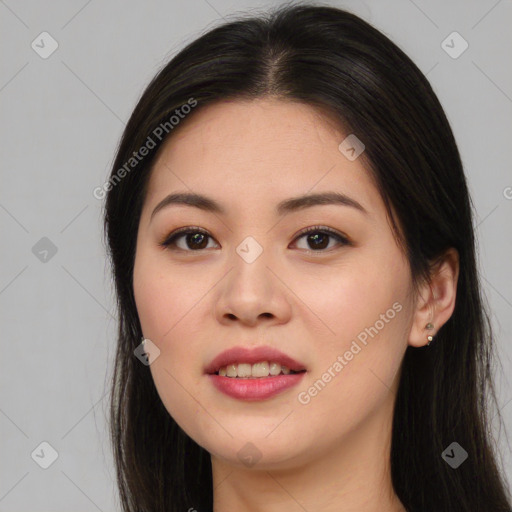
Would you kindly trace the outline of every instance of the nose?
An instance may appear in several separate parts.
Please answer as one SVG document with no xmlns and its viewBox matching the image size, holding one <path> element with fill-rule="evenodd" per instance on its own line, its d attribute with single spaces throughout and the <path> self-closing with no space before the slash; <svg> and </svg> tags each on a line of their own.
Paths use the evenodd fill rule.
<svg viewBox="0 0 512 512">
<path fill-rule="evenodd" d="M 291 315 L 291 308 L 290 299 L 291 293 L 272 267 L 273 263 L 262 255 L 250 263 L 238 256 L 233 261 L 234 265 L 221 283 L 215 305 L 215 314 L 219 322 L 226 324 L 231 324 L 237 321 L 247 326 L 253 327 L 261 323 L 283 323 L 288 321 Z"/>
</svg>

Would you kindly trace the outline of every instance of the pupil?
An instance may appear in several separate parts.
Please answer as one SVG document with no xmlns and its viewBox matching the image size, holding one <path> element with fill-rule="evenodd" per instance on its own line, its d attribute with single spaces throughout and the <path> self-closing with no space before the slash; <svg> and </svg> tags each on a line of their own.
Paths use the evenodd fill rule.
<svg viewBox="0 0 512 512">
<path fill-rule="evenodd" d="M 204 234 L 200 233 L 195 233 L 187 235 L 188 240 L 192 240 L 194 244 L 195 243 L 200 243 L 202 239 L 203 243 L 199 246 L 200 249 L 208 245 L 204 243 L 206 241 L 206 237 Z"/>
<path fill-rule="evenodd" d="M 324 248 L 328 245 L 328 236 L 324 234 L 320 233 L 321 234 L 313 234 L 308 237 L 310 240 L 314 240 L 314 247 L 317 248 Z M 319 238 L 323 238 L 324 242 L 327 241 L 327 245 L 326 243 L 322 243 L 319 244 L 315 242 L 317 242 Z"/>
</svg>

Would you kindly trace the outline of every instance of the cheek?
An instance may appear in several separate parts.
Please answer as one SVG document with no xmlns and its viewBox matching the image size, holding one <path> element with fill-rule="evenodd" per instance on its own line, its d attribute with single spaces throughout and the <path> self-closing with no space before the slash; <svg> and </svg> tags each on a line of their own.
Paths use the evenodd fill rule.
<svg viewBox="0 0 512 512">
<path fill-rule="evenodd" d="M 204 281 L 196 276 L 176 268 L 167 268 L 161 255 L 154 255 L 142 249 L 135 258 L 133 285 L 136 305 L 144 335 L 149 338 L 157 344 L 167 344 L 182 323 L 186 323 L 186 315 L 192 313 L 192 310 L 198 303 L 205 292 L 205 286 Z"/>
<path fill-rule="evenodd" d="M 160 351 L 159 355 L 149 366 L 157 391 L 164 406 L 177 423 L 188 429 L 193 422 L 194 417 L 201 412 L 200 407 L 187 390 L 194 389 L 200 376 L 196 370 L 197 364 L 197 356 L 201 349 L 197 344 L 201 338 L 199 334 L 200 328 L 193 320 L 194 309 L 207 290 L 203 281 L 192 277 L 184 273 L 162 269 L 162 260 L 158 264 L 151 258 L 139 253 L 135 262 L 133 283 L 135 300 L 138 314 L 144 336 L 152 341 Z"/>
<path fill-rule="evenodd" d="M 380 259 L 374 256 L 370 262 L 362 258 L 354 264 L 330 273 L 330 279 L 302 279 L 295 290 L 307 306 L 299 315 L 322 327 L 313 340 L 316 349 L 315 368 L 306 385 L 299 389 L 303 394 L 299 402 L 308 407 L 318 415 L 333 414 L 341 421 L 356 423 L 388 398 L 406 348 L 407 330 L 412 312 L 408 301 L 409 289 L 408 267 L 400 262 L 400 256 L 390 254 L 387 258 L 383 255 Z M 304 332 L 313 332 L 306 322 L 303 326 Z M 311 310 L 315 312 L 316 317 L 311 315 Z"/>
<path fill-rule="evenodd" d="M 311 332 L 313 327 L 315 336 L 309 342 L 314 343 L 318 340 L 318 348 L 321 353 L 326 352 L 326 346 L 336 351 L 343 348 L 359 335 L 359 339 L 364 343 L 365 335 L 369 337 L 367 330 L 375 326 L 379 335 L 392 342 L 399 341 L 397 334 L 403 332 L 404 322 L 407 323 L 406 303 L 409 287 L 409 279 L 407 267 L 374 256 L 371 261 L 359 257 L 349 264 L 327 270 L 322 268 L 314 272 L 302 273 L 299 279 L 290 275 L 287 279 L 294 283 L 293 290 L 300 299 L 297 303 L 301 309 L 295 321 L 303 324 L 304 333 Z"/>
</svg>

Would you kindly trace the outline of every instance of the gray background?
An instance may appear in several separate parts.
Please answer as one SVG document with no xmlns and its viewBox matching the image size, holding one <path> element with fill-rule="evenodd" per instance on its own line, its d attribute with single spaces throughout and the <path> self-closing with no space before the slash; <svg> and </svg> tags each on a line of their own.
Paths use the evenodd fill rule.
<svg viewBox="0 0 512 512">
<path fill-rule="evenodd" d="M 113 295 L 101 237 L 101 202 L 93 197 L 93 190 L 105 182 L 122 129 L 144 87 L 166 60 L 199 34 L 238 11 L 258 11 L 277 2 L 210 0 L 129 2 L 89 0 L 43 2 L 0 0 L 0 48 L 1 167 L 0 212 L 1 232 L 0 309 L 3 345 L 0 378 L 1 477 L 0 482 L 0 512 L 118 510 L 113 468 L 106 427 L 107 383 L 111 373 L 116 327 Z M 360 15 L 395 41 L 428 76 L 451 122 L 461 152 L 476 210 L 482 281 L 496 333 L 497 352 L 505 373 L 511 370 L 512 291 L 511 266 L 512 174 L 510 170 L 512 123 L 512 30 L 512 4 L 511 0 L 453 1 L 331 1 Z M 512 422 L 512 389 L 504 375 L 497 374 L 499 401 L 508 431 Z M 441 44 L 455 30 L 470 44 L 458 58 L 451 58 Z M 37 36 L 46 30 L 58 43 L 58 49 L 45 60 L 30 46 L 33 40 L 48 52 L 49 40 Z M 512 461 L 503 430 L 498 440 L 509 480 L 512 473 Z M 50 450 L 38 447 L 44 440 L 55 449 L 59 457 L 45 470 L 34 461 L 50 457 Z M 460 50 L 460 41 L 446 43 Z"/>
</svg>

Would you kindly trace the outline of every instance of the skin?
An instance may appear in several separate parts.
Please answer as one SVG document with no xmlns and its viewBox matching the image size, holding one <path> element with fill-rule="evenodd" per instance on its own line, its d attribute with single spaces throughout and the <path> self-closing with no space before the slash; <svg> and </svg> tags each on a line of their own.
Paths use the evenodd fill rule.
<svg viewBox="0 0 512 512">
<path fill-rule="evenodd" d="M 215 512 L 240 511 L 294 511 L 405 511 L 392 487 L 389 464 L 392 415 L 403 355 L 408 345 L 419 347 L 427 343 L 427 334 L 435 334 L 453 313 L 458 273 L 458 254 L 451 249 L 433 274 L 431 282 L 414 294 L 408 262 L 397 245 L 383 202 L 360 157 L 351 162 L 337 148 L 347 135 L 330 117 L 305 104 L 267 98 L 247 102 L 233 101 L 214 104 L 194 113 L 166 143 L 153 168 L 138 230 L 133 287 L 143 332 L 161 351 L 149 367 L 163 404 L 184 431 L 211 454 Z M 241 345 L 250 347 L 269 344 L 280 349 L 305 365 L 307 372 L 300 384 L 272 398 L 256 402 L 238 401 L 216 390 L 203 372 L 205 365 L 226 348 Z M 365 329 L 374 325 L 397 302 L 402 307 L 353 357 L 306 405 L 298 400 L 299 393 L 309 389 Z M 276 217 L 275 204 L 290 197 L 325 191 L 343 192 L 363 205 L 368 215 L 348 206 L 320 205 Z M 150 222 L 151 211 L 167 194 L 177 191 L 203 193 L 226 207 L 226 216 L 175 204 L 159 211 Z M 333 228 L 353 243 L 345 246 L 332 237 L 319 249 L 305 236 L 297 237 L 299 230 L 317 225 Z M 203 245 L 181 236 L 175 249 L 158 246 L 171 232 L 185 226 L 198 226 L 209 233 Z M 238 255 L 235 248 L 248 236 L 252 236 L 264 250 L 250 265 Z M 252 467 L 239 460 L 238 453 L 250 441 L 262 456 Z M 436 327 L 430 332 L 424 328 L 429 321 Z"/>
</svg>

